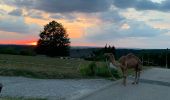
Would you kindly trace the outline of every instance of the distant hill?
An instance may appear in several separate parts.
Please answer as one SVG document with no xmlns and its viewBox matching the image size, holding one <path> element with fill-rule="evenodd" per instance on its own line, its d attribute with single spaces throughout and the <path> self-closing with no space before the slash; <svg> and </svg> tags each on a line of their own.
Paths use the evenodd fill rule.
<svg viewBox="0 0 170 100">
<path fill-rule="evenodd" d="M 34 50 L 35 46 L 29 45 L 0 45 L 0 53 L 3 54 L 7 54 L 22 55 L 35 55 L 35 54 Z"/>
<path fill-rule="evenodd" d="M 80 46 L 72 46 L 70 50 L 70 57 L 80 58 L 87 57 L 94 51 L 96 51 L 102 48 L 100 47 L 96 47 Z M 20 52 L 25 50 L 26 52 L 26 50 L 34 52 L 34 50 L 35 46 L 29 45 L 0 45 L 0 53 L 15 54 L 20 54 Z M 129 53 L 133 53 L 137 55 L 139 55 L 141 53 L 159 53 L 164 52 L 167 50 L 165 49 L 139 49 L 133 48 L 135 49 L 131 48 L 133 49 L 121 48 L 116 48 L 116 57 L 118 58 L 123 55 L 125 55 Z"/>
<path fill-rule="evenodd" d="M 70 56 L 73 57 L 79 58 L 82 57 L 87 57 L 94 51 L 96 51 L 102 48 L 100 47 L 96 47 L 80 46 L 72 46 L 70 50 Z M 116 57 L 118 57 L 118 58 L 123 55 L 125 55 L 129 53 L 133 53 L 137 55 L 139 55 L 141 53 L 162 53 L 166 52 L 166 49 L 139 49 L 133 48 L 135 49 L 131 48 L 133 49 L 129 48 L 128 49 L 126 48 L 116 48 Z M 26 50 L 34 52 L 34 50 L 35 46 L 29 45 L 0 45 L 0 53 L 16 52 L 14 53 L 16 54 L 20 54 L 18 53 L 24 50 Z"/>
</svg>

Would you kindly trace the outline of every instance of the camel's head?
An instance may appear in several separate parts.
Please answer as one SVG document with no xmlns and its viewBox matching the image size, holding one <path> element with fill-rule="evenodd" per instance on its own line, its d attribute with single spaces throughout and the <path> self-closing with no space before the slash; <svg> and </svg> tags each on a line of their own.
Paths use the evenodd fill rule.
<svg viewBox="0 0 170 100">
<path fill-rule="evenodd" d="M 111 53 L 104 53 L 104 57 L 110 60 L 110 59 L 113 54 Z"/>
<path fill-rule="evenodd" d="M 104 53 L 104 55 L 108 60 L 109 58 L 110 62 L 115 63 L 115 58 L 113 54 L 111 53 Z"/>
<path fill-rule="evenodd" d="M 119 66 L 121 69 L 122 65 L 120 62 L 116 62 L 115 59 L 114 55 L 111 53 L 105 53 L 104 56 L 108 58 L 110 62 L 110 67 L 114 67 L 114 69 L 117 69 Z"/>
</svg>

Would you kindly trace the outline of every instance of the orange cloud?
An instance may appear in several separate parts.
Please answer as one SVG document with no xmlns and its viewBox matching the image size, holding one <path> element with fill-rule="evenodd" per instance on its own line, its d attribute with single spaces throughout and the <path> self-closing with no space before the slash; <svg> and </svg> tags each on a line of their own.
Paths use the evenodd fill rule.
<svg viewBox="0 0 170 100">
<path fill-rule="evenodd" d="M 36 40 L 9 40 L 11 41 L 7 40 L 0 40 L 0 44 L 11 44 L 24 45 L 36 45 L 36 42 L 33 42 Z"/>
<path fill-rule="evenodd" d="M 41 26 L 42 26 L 48 23 L 50 21 L 46 20 L 38 19 L 37 18 L 25 17 L 25 23 L 30 24 L 37 24 Z"/>
<path fill-rule="evenodd" d="M 63 19 L 58 20 L 54 19 L 45 19 L 47 20 L 42 19 L 38 19 L 29 17 L 25 17 L 25 22 L 28 24 L 37 24 L 43 27 L 45 25 L 49 23 L 50 21 L 55 20 L 60 23 L 62 23 L 65 28 L 66 28 L 67 32 L 68 33 L 70 38 L 79 38 L 83 37 L 83 35 L 85 31 L 86 28 L 91 27 L 99 24 L 97 23 L 100 23 L 100 20 L 94 17 L 88 18 L 87 16 L 81 15 L 76 15 L 78 16 L 76 20 L 75 21 L 71 21 Z M 46 16 L 47 18 L 47 15 L 43 15 Z"/>
</svg>

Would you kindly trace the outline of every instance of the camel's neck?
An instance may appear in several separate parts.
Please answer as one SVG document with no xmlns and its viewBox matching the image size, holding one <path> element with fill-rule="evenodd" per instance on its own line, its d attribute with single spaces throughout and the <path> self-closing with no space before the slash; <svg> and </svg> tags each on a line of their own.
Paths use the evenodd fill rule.
<svg viewBox="0 0 170 100">
<path fill-rule="evenodd" d="M 112 63 L 114 64 L 115 63 L 115 59 L 114 56 L 111 55 L 109 58 Z"/>
<path fill-rule="evenodd" d="M 117 67 L 117 65 L 115 61 L 115 57 L 112 55 L 109 56 L 110 61 L 113 65 Z"/>
</svg>

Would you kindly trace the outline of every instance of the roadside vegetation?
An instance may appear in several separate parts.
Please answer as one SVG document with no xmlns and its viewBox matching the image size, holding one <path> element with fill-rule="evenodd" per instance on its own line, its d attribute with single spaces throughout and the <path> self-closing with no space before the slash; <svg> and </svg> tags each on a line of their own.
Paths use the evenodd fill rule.
<svg viewBox="0 0 170 100">
<path fill-rule="evenodd" d="M 107 68 L 105 62 L 99 61 L 101 62 L 96 62 L 88 61 L 81 59 L 70 59 L 58 58 L 54 58 L 43 56 L 30 56 L 12 55 L 0 54 L 0 75 L 3 76 L 21 76 L 35 78 L 55 79 L 72 78 L 91 78 L 104 77 L 108 77 L 112 76 L 109 74 L 111 74 Z M 118 72 L 114 71 L 112 71 L 112 74 L 115 74 L 115 77 L 119 78 Z"/>
<path fill-rule="evenodd" d="M 80 68 L 80 72 L 83 76 L 96 77 L 113 78 L 116 79 L 122 78 L 120 77 L 122 76 L 120 70 L 110 69 L 108 67 L 106 64 L 107 63 L 102 62 L 104 63 L 100 62 L 92 62 L 87 66 L 83 66 Z"/>
<path fill-rule="evenodd" d="M 82 77 L 80 73 L 79 72 L 79 68 L 80 64 L 83 65 L 87 65 L 91 62 L 80 59 L 66 59 L 54 58 L 43 56 L 28 56 L 14 55 L 10 55 L 0 54 L 0 75 L 3 76 L 21 76 L 37 78 L 74 78 L 80 78 Z"/>
</svg>

